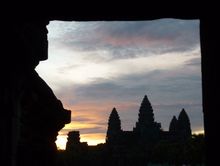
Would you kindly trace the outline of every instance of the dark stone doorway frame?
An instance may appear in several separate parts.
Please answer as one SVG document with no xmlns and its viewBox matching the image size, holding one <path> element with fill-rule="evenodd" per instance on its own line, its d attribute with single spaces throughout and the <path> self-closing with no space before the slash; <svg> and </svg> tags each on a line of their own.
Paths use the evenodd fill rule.
<svg viewBox="0 0 220 166">
<path fill-rule="evenodd" d="M 134 15 L 128 9 L 124 12 L 117 12 L 113 14 L 114 8 L 107 9 L 95 14 L 87 12 L 86 14 L 81 11 L 75 11 L 71 10 L 67 13 L 58 12 L 58 11 L 48 14 L 36 17 L 32 15 L 19 15 L 9 16 L 4 23 L 3 29 L 4 37 L 4 41 L 6 41 L 5 50 L 7 51 L 14 47 L 16 43 L 10 42 L 14 38 L 10 34 L 12 29 L 10 26 L 12 21 L 18 21 L 16 22 L 31 20 L 45 21 L 46 20 L 50 21 L 54 20 L 71 21 L 99 21 L 106 20 L 104 21 L 123 20 L 151 20 L 163 18 L 192 19 L 200 19 L 200 27 L 202 66 L 202 82 L 203 104 L 204 122 L 206 146 L 206 165 L 212 165 L 218 163 L 219 161 L 217 154 L 214 150 L 219 147 L 218 120 L 219 122 L 218 110 L 219 108 L 218 103 L 219 85 L 220 85 L 218 69 L 219 69 L 218 53 L 219 33 L 220 28 L 217 22 L 217 16 L 213 14 L 209 17 L 203 17 L 197 9 L 194 13 L 191 12 L 187 13 L 189 8 L 182 8 L 178 11 L 173 11 L 169 5 L 166 5 L 167 8 L 163 9 L 161 14 L 147 10 L 147 5 L 145 10 L 147 11 L 139 12 Z M 4 165 L 16 165 L 10 160 L 14 158 L 9 147 L 15 148 L 12 139 L 13 136 L 12 123 L 11 119 L 6 119 L 1 125 L 2 131 L 4 131 L 6 146 L 2 146 L 2 152 L 6 152 L 1 161 L 7 164 Z M 14 64 L 14 60 L 18 64 L 23 65 L 19 54 L 3 55 L 2 60 L 6 62 L 7 67 Z M 13 77 L 14 72 L 9 69 L 2 66 L 1 71 L 3 78 L 5 78 L 7 83 L 1 83 L 3 91 L 4 91 L 5 85 L 9 85 L 11 76 Z M 15 108 L 4 108 L 4 102 L 2 111 L 8 117 L 11 112 L 9 110 Z M 16 89 L 10 89 L 8 93 L 16 93 Z M 14 82 L 12 86 L 17 83 L 18 84 L 20 82 Z M 178 5 L 174 5 L 178 10 Z M 10 47 L 6 44 L 11 43 Z M 189 10 L 194 9 L 191 6 Z M 144 8 L 142 7 L 140 11 Z M 0 97 L 2 97 L 3 92 Z"/>
</svg>

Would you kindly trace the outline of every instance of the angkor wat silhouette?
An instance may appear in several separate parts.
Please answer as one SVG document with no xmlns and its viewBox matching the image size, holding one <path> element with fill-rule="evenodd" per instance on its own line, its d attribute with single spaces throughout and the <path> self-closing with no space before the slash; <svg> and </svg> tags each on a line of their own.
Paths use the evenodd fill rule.
<svg viewBox="0 0 220 166">
<path fill-rule="evenodd" d="M 71 164 L 80 165 L 87 165 L 91 162 L 95 163 L 95 165 L 118 166 L 124 166 L 137 165 L 141 166 L 146 164 L 154 158 L 154 152 L 156 155 L 156 159 L 158 152 L 154 150 L 158 147 L 159 143 L 163 142 L 167 145 L 175 143 L 183 145 L 189 140 L 191 139 L 192 135 L 191 131 L 190 120 L 184 108 L 180 112 L 177 119 L 174 115 L 170 123 L 168 131 L 163 131 L 160 123 L 156 122 L 154 118 L 154 114 L 152 106 L 146 94 L 145 95 L 140 106 L 138 116 L 138 120 L 135 126 L 132 131 L 123 131 L 121 127 L 121 122 L 120 117 L 116 108 L 113 108 L 110 114 L 108 121 L 108 127 L 106 135 L 106 141 L 104 144 L 100 144 L 96 146 L 88 146 L 87 142 L 80 142 L 80 131 L 73 131 L 69 132 L 68 136 L 68 140 L 66 146 L 66 151 L 71 157 L 66 160 L 71 161 L 70 166 Z"/>
<path fill-rule="evenodd" d="M 120 145 L 127 144 L 135 144 L 148 145 L 149 147 L 161 140 L 186 140 L 191 137 L 191 130 L 190 121 L 188 116 L 184 108 L 181 111 L 178 117 L 178 119 L 174 116 L 170 123 L 169 130 L 170 131 L 163 131 L 161 128 L 161 124 L 155 121 L 154 116 L 153 109 L 151 104 L 147 96 L 148 95 L 145 95 L 142 102 L 140 107 L 138 117 L 138 122 L 137 120 L 136 125 L 133 129 L 133 131 L 123 131 L 121 128 L 121 123 L 120 118 L 116 109 L 114 107 L 110 115 L 108 123 L 108 127 L 106 139 L 106 143 L 109 144 L 113 145 L 120 144 Z"/>
</svg>

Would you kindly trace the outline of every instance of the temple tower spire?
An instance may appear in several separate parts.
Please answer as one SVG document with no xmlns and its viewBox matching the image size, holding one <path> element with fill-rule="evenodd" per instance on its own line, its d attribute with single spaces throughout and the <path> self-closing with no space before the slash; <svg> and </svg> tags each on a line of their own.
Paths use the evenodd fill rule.
<svg viewBox="0 0 220 166">
<path fill-rule="evenodd" d="M 106 138 L 106 142 L 111 143 L 116 142 L 118 137 L 122 130 L 121 129 L 121 121 L 117 111 L 116 108 L 113 108 L 113 109 L 109 117 L 108 124 L 107 134 Z"/>
<path fill-rule="evenodd" d="M 173 117 L 170 123 L 169 128 L 169 132 L 172 134 L 176 134 L 178 129 L 178 121 L 176 117 L 177 116 L 173 116 Z"/>
<path fill-rule="evenodd" d="M 161 126 L 160 123 L 155 122 L 154 119 L 154 115 L 152 106 L 147 96 L 148 95 L 145 95 L 142 101 L 139 111 L 138 118 L 138 122 L 136 122 L 136 127 L 135 125 L 134 132 L 139 136 L 141 141 L 152 143 L 150 142 L 155 141 L 159 139 L 159 135 Z"/>
<path fill-rule="evenodd" d="M 192 133 L 191 135 L 191 126 L 189 118 L 184 108 L 183 108 L 180 113 L 178 117 L 178 133 L 180 137 L 181 138 L 185 140 L 191 137 Z"/>
</svg>

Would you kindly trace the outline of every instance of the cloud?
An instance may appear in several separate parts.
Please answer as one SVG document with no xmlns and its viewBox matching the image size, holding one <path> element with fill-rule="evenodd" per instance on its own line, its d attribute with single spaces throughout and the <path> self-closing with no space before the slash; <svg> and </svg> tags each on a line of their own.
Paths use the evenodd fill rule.
<svg viewBox="0 0 220 166">
<path fill-rule="evenodd" d="M 128 77 L 132 80 L 129 84 L 129 79 L 124 78 L 127 84 L 123 86 L 123 82 L 120 86 L 113 82 L 103 82 L 94 84 L 78 86 L 75 90 L 74 96 L 77 96 L 73 102 L 68 105 L 72 105 L 73 117 L 75 113 L 77 122 L 90 124 L 91 122 L 95 124 L 99 123 L 98 121 L 102 121 L 101 125 L 106 126 L 109 115 L 113 107 L 116 107 L 121 117 L 122 123 L 123 128 L 127 130 L 131 130 L 137 120 L 138 110 L 143 97 L 146 93 L 148 95 L 152 104 L 156 109 L 155 111 L 156 115 L 160 117 L 157 121 L 161 122 L 163 127 L 167 128 L 169 121 L 168 119 L 174 115 L 182 108 L 189 108 L 193 110 L 197 110 L 194 115 L 199 115 L 196 119 L 200 119 L 200 125 L 202 125 L 201 120 L 201 114 L 202 108 L 197 106 L 201 105 L 201 78 L 193 76 L 174 76 L 162 78 L 158 78 L 159 80 L 154 81 L 153 77 L 161 77 L 159 76 L 167 73 L 165 72 L 157 71 L 150 76 L 138 75 L 135 76 L 135 79 Z M 83 121 L 82 115 L 79 119 L 77 115 L 79 113 L 86 117 L 89 117 L 87 121 Z M 135 80 L 139 80 L 139 84 L 134 85 L 131 83 L 136 81 Z M 71 93 L 67 98 L 71 98 Z M 164 115 L 160 114 L 164 111 Z M 64 104 L 67 101 L 63 100 Z M 64 90 L 63 95 L 66 94 Z M 190 117 L 195 118 L 197 117 L 193 116 Z M 116 81 L 117 83 L 121 80 Z M 150 81 L 146 81 L 149 79 Z"/>
<path fill-rule="evenodd" d="M 184 96 L 184 94 L 189 93 L 191 94 L 192 92 L 197 91 L 196 93 L 200 96 L 201 95 L 197 93 L 201 91 L 201 65 L 199 69 L 185 65 L 176 66 L 175 70 L 167 68 L 168 69 L 157 69 L 149 71 L 136 72 L 128 70 L 128 74 L 120 74 L 116 75 L 112 78 L 94 78 L 94 81 L 87 84 L 71 84 L 68 86 L 62 88 L 67 91 L 61 91 L 63 90 L 58 91 L 59 96 L 72 95 L 74 99 L 77 98 L 80 100 L 87 100 L 98 99 L 102 101 L 106 99 L 114 99 L 116 95 L 119 100 L 126 99 L 130 96 L 136 96 L 134 97 L 143 96 L 148 92 L 151 91 L 159 96 L 164 95 L 176 96 L 179 93 Z"/>
<path fill-rule="evenodd" d="M 195 49 L 189 52 L 181 53 L 169 53 L 156 55 L 148 57 L 148 56 L 144 57 L 144 56 L 134 58 L 120 59 L 116 59 L 109 62 L 98 62 L 94 63 L 94 61 L 90 62 L 89 60 L 82 59 L 80 53 L 78 58 L 76 59 L 67 58 L 67 62 L 72 62 L 72 64 L 67 64 L 59 65 L 52 69 L 54 74 L 51 74 L 47 77 L 50 77 L 50 80 L 58 80 L 55 78 L 60 78 L 59 81 L 64 80 L 66 85 L 67 83 L 72 84 L 86 84 L 102 79 L 109 79 L 111 80 L 120 77 L 128 75 L 134 75 L 142 73 L 147 73 L 151 72 L 155 70 L 171 70 L 178 67 L 183 66 L 187 63 L 192 59 L 197 58 L 197 56 L 194 52 L 198 51 L 196 47 Z M 94 55 L 93 58 L 95 59 L 98 57 Z M 49 68 L 48 67 L 45 63 L 45 68 Z"/>
<path fill-rule="evenodd" d="M 85 122 L 86 122 L 89 123 L 87 122 L 94 120 L 91 118 L 87 117 L 80 115 L 82 116 L 73 116 L 71 117 L 71 121 Z"/>
<path fill-rule="evenodd" d="M 106 133 L 108 117 L 113 107 L 116 107 L 122 120 L 122 126 L 124 130 L 132 130 L 132 129 L 137 121 L 138 111 L 142 98 L 146 93 L 149 97 L 155 111 L 155 120 L 161 123 L 164 129 L 168 128 L 170 120 L 173 115 L 177 115 L 181 108 L 194 111 L 190 116 L 192 122 L 193 129 L 203 126 L 202 118 L 201 95 L 201 77 L 193 75 L 181 75 L 177 69 L 174 73 L 167 71 L 156 70 L 148 75 L 142 74 L 139 75 L 123 77 L 123 80 L 119 78 L 120 79 L 112 81 L 107 80 L 93 84 L 72 86 L 68 87 L 63 87 L 57 95 L 62 101 L 67 109 L 72 109 L 72 122 L 78 122 L 72 124 L 65 133 L 73 129 L 83 131 L 83 133 L 90 132 L 101 132 L 97 129 L 101 126 L 103 133 Z"/>
<path fill-rule="evenodd" d="M 161 19 L 160 20 L 146 21 L 104 22 L 69 22 L 67 23 L 58 21 L 50 22 L 48 27 L 49 31 L 49 56 L 51 56 L 47 62 L 42 62 L 38 70 L 42 75 L 42 77 L 48 78 L 48 84 L 50 85 L 56 90 L 63 86 L 63 84 L 83 84 L 92 82 L 103 79 L 113 79 L 128 75 L 135 75 L 144 72 L 151 72 L 157 70 L 163 70 L 172 69 L 190 62 L 190 60 L 197 58 L 200 53 L 199 44 L 198 20 L 190 20 Z M 47 70 L 49 74 L 43 73 Z M 184 47 L 184 49 L 179 49 L 179 47 Z M 91 46 L 93 48 L 86 49 Z"/>
<path fill-rule="evenodd" d="M 201 57 L 197 57 L 195 58 L 194 58 L 190 60 L 185 64 L 189 65 L 196 66 L 200 68 L 201 68 Z"/>
<path fill-rule="evenodd" d="M 187 20 L 165 19 L 159 19 L 161 20 L 145 21 L 111 21 L 89 22 L 68 22 L 68 25 L 62 22 L 57 21 L 55 22 L 51 22 L 48 27 L 49 31 L 49 38 L 50 42 L 58 48 L 63 48 L 68 49 L 73 51 L 84 52 L 94 52 L 97 50 L 104 52 L 109 52 L 112 57 L 112 59 L 119 58 L 135 57 L 140 55 L 144 52 L 154 52 L 159 53 L 175 51 L 185 51 L 195 46 L 195 44 L 199 43 L 199 30 L 198 20 Z"/>
<path fill-rule="evenodd" d="M 63 102 L 64 107 L 72 111 L 72 122 L 59 132 L 63 136 L 72 130 L 80 130 L 82 135 L 83 141 L 87 139 L 103 141 L 106 134 L 108 118 L 113 107 L 117 109 L 122 121 L 122 128 L 125 130 L 132 130 L 138 119 L 138 112 L 142 99 L 146 93 L 153 107 L 156 121 L 161 123 L 163 128 L 167 130 L 173 115 L 177 116 L 182 108 L 185 108 L 190 118 L 193 130 L 203 129 L 202 107 L 201 66 L 201 60 L 199 40 L 199 24 L 198 20 L 189 20 L 159 19 L 161 20 L 149 21 L 102 22 L 51 22 L 48 27 L 49 31 L 49 60 L 40 64 L 37 69 L 39 73 L 51 87 L 56 95 Z"/>
</svg>

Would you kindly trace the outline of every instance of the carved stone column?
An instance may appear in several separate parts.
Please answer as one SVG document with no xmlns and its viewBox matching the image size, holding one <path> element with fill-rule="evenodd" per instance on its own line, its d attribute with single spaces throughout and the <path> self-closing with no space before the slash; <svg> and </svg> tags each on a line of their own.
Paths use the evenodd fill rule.
<svg viewBox="0 0 220 166">
<path fill-rule="evenodd" d="M 0 66 L 1 79 L 0 86 L 0 102 L 1 106 L 0 127 L 1 130 L 0 134 L 1 150 L 0 162 L 7 166 L 22 166 L 39 165 L 43 166 L 50 165 L 53 163 L 56 150 L 55 140 L 58 132 L 65 124 L 70 122 L 70 111 L 64 109 L 61 102 L 57 99 L 50 88 L 38 75 L 35 70 L 35 68 L 41 60 L 46 60 L 48 51 L 47 32 L 46 25 L 50 22 L 44 19 L 33 21 L 32 20 L 16 20 L 9 20 L 2 25 L 2 39 L 3 43 L 1 61 L 3 65 Z"/>
</svg>

